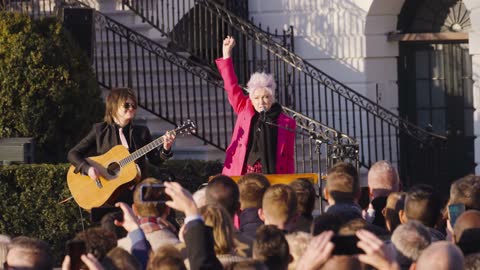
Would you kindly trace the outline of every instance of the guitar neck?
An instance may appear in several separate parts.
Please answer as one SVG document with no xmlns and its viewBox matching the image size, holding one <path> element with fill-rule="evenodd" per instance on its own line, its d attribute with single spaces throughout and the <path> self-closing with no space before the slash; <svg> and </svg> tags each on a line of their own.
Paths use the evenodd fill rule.
<svg viewBox="0 0 480 270">
<path fill-rule="evenodd" d="M 164 138 L 165 137 L 161 136 L 148 144 L 137 150 L 125 158 L 119 161 L 120 166 L 122 167 L 136 160 L 145 155 L 154 149 L 158 147 L 164 143 Z M 167 133 L 171 134 L 175 134 L 175 131 L 170 131 Z"/>
</svg>

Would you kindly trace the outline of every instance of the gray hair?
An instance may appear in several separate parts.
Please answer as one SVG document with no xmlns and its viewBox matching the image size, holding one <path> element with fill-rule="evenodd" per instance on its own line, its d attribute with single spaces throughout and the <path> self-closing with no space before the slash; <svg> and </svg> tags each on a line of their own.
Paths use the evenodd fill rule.
<svg viewBox="0 0 480 270">
<path fill-rule="evenodd" d="M 395 167 L 389 162 L 385 160 L 380 160 L 372 165 L 368 173 L 368 186 L 372 189 L 383 189 L 393 191 L 398 191 L 399 182 L 399 178 L 398 173 Z"/>
<path fill-rule="evenodd" d="M 256 72 L 251 75 L 250 79 L 247 84 L 247 90 L 249 93 L 250 98 L 252 98 L 253 93 L 254 95 L 255 90 L 260 89 L 262 88 L 267 90 L 272 96 L 274 99 L 275 95 L 276 83 L 274 78 L 272 74 L 268 74 L 264 72 Z"/>
<path fill-rule="evenodd" d="M 406 223 L 399 226 L 395 229 L 391 237 L 391 241 L 399 252 L 403 255 L 409 259 L 413 261 L 417 261 L 421 254 L 423 250 L 429 246 L 431 242 L 431 238 L 427 228 L 423 224 L 415 220 L 411 220 Z"/>
</svg>

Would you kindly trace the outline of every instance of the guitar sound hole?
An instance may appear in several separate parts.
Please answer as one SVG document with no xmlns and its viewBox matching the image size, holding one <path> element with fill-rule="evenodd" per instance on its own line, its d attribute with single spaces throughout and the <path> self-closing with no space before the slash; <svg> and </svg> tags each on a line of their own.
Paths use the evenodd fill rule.
<svg viewBox="0 0 480 270">
<path fill-rule="evenodd" d="M 113 176 L 117 176 L 120 170 L 120 165 L 118 163 L 114 162 L 114 163 L 109 164 L 107 168 L 107 171 L 109 175 Z"/>
</svg>

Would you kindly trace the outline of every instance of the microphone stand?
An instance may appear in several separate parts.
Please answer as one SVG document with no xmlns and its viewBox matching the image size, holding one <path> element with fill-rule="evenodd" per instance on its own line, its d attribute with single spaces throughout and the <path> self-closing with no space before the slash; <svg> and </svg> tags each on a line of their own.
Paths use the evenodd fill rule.
<svg viewBox="0 0 480 270">
<path fill-rule="evenodd" d="M 319 171 L 318 173 L 319 189 L 319 194 L 318 194 L 320 206 L 320 210 L 323 215 L 324 201 L 327 202 L 327 200 L 322 196 L 323 188 L 322 176 L 320 171 L 321 165 L 321 161 L 320 157 L 321 151 L 321 145 L 325 143 L 331 146 L 333 144 L 330 139 L 313 132 L 314 131 L 308 131 L 310 139 L 315 140 L 315 151 L 319 154 L 317 163 Z M 261 114 L 259 119 L 266 124 L 272 126 L 297 134 L 305 135 L 305 132 L 302 130 L 293 129 L 283 126 L 277 124 L 266 120 L 266 119 L 261 117 L 266 115 L 263 112 L 263 115 Z M 328 155 L 327 158 L 328 159 Z"/>
</svg>

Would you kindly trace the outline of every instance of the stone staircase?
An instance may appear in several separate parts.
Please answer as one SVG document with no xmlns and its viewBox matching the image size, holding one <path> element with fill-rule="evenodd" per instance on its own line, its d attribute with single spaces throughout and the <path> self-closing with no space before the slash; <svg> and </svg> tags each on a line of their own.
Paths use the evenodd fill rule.
<svg viewBox="0 0 480 270">
<path fill-rule="evenodd" d="M 186 91 L 190 91 L 191 96 L 195 90 L 189 84 L 189 78 L 186 78 L 185 73 L 178 72 L 178 68 L 168 65 L 165 69 L 161 66 L 157 67 L 155 59 L 151 59 L 152 55 L 137 53 L 138 65 L 131 66 L 133 72 L 146 74 L 150 80 L 137 82 L 133 81 L 133 85 L 152 89 L 145 94 L 141 92 L 138 98 L 144 101 L 148 109 L 139 108 L 137 112 L 136 123 L 148 126 L 154 137 L 163 135 L 167 130 L 175 129 L 175 126 L 153 114 L 147 110 L 161 110 L 166 113 L 162 108 L 166 108 L 167 102 L 171 106 L 173 102 L 173 95 L 175 95 L 174 107 L 184 106 L 188 105 L 193 112 L 195 103 L 207 105 L 207 97 L 197 97 L 193 103 L 185 101 Z M 100 0 L 96 2 L 92 2 L 90 6 L 103 14 L 161 45 L 167 47 L 170 40 L 144 21 L 130 10 L 123 10 L 121 2 L 114 0 Z M 193 136 L 186 135 L 178 137 L 173 148 L 175 159 L 192 159 L 219 160 L 224 161 L 224 152 L 213 146 L 206 144 L 201 140 Z M 106 54 L 108 44 L 96 33 L 97 47 L 96 59 L 99 64 L 97 71 L 107 80 L 112 79 L 112 85 L 127 86 L 127 73 L 120 75 L 109 69 L 109 65 L 127 65 L 128 52 L 117 53 L 116 57 Z M 169 100 L 159 99 L 158 95 L 164 95 L 164 91 L 172 92 Z M 215 127 L 223 129 L 221 142 L 225 142 L 225 138 L 230 139 L 230 131 L 226 135 L 223 127 Z M 165 77 L 164 74 L 177 74 L 172 82 L 169 76 Z M 185 52 L 176 52 L 186 58 L 190 55 Z M 212 115 L 203 115 L 203 117 L 215 117 L 216 113 L 212 111 Z M 160 100 L 160 104 L 149 102 L 154 100 Z M 215 102 L 210 101 L 209 106 L 216 106 Z M 179 119 L 174 119 L 178 125 L 182 124 Z M 104 96 L 108 95 L 108 90 L 104 90 Z M 159 83 L 167 89 L 160 89 Z M 105 50 L 102 56 L 100 50 Z M 175 117 L 175 112 L 169 112 Z M 201 134 L 206 137 L 210 134 Z M 132 48 L 131 55 L 135 53 Z"/>
</svg>

